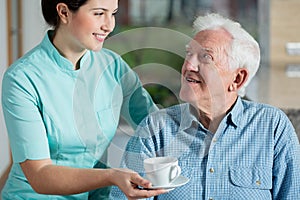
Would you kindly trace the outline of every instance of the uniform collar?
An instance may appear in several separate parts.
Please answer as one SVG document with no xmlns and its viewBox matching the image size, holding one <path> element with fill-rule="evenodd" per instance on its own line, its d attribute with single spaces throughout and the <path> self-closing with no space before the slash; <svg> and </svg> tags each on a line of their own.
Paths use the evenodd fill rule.
<svg viewBox="0 0 300 200">
<path fill-rule="evenodd" d="M 44 37 L 41 43 L 42 48 L 46 51 L 50 58 L 55 62 L 57 66 L 61 68 L 62 70 L 67 71 L 70 73 L 78 73 L 79 70 L 74 70 L 73 63 L 72 65 L 71 61 L 62 56 L 53 44 L 51 40 L 52 37 L 54 33 L 54 30 L 49 30 L 45 36 Z M 87 58 L 88 53 L 85 53 L 80 62 L 83 63 Z"/>
</svg>

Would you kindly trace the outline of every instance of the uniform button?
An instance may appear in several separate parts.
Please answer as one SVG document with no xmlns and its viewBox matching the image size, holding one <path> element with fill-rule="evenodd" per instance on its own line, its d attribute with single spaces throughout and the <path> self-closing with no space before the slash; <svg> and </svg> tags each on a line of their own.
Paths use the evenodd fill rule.
<svg viewBox="0 0 300 200">
<path fill-rule="evenodd" d="M 210 173 L 214 173 L 215 169 L 214 171 L 214 168 L 210 168 L 209 171 Z"/>
</svg>

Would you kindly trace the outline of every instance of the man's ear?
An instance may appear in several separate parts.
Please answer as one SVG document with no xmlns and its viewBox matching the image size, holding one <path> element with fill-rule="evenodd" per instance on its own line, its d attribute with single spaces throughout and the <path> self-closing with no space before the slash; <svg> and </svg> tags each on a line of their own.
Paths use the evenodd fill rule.
<svg viewBox="0 0 300 200">
<path fill-rule="evenodd" d="M 248 70 L 245 68 L 238 68 L 235 73 L 235 76 L 233 82 L 229 87 L 228 90 L 231 91 L 236 91 L 238 90 L 244 85 L 248 78 L 249 74 Z"/>
<path fill-rule="evenodd" d="M 60 17 L 60 20 L 62 23 L 66 23 L 70 20 L 68 20 L 69 14 L 70 10 L 69 12 L 68 6 L 64 3 L 58 3 L 56 7 L 57 12 L 59 17 Z"/>
</svg>

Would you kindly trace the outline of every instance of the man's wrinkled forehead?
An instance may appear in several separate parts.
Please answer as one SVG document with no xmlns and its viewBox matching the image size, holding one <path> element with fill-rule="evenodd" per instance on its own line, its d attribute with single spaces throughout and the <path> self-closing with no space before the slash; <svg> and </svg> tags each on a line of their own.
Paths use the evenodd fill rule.
<svg viewBox="0 0 300 200">
<path fill-rule="evenodd" d="M 216 48 L 229 45 L 232 41 L 233 37 L 232 36 L 228 31 L 223 28 L 219 28 L 215 29 L 209 30 L 204 30 L 197 33 L 190 42 L 189 45 L 190 46 L 201 49 L 202 48 L 207 48 L 209 49 Z"/>
<path fill-rule="evenodd" d="M 191 50 L 195 52 L 209 51 L 210 52 L 214 50 L 211 48 L 205 47 L 199 44 L 199 42 L 197 42 L 197 41 L 193 39 L 194 40 L 192 40 L 185 46 L 186 50 L 191 51 Z"/>
</svg>

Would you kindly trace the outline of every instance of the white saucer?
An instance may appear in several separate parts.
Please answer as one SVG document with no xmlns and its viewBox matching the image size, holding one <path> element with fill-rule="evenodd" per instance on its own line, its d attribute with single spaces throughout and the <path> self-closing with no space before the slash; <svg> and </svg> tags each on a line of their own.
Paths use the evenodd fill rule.
<svg viewBox="0 0 300 200">
<path fill-rule="evenodd" d="M 182 186 L 189 182 L 189 178 L 185 177 L 180 175 L 180 176 L 173 181 L 170 185 L 158 186 L 153 186 L 150 188 L 146 188 L 149 189 L 174 189 L 174 188 Z"/>
</svg>

